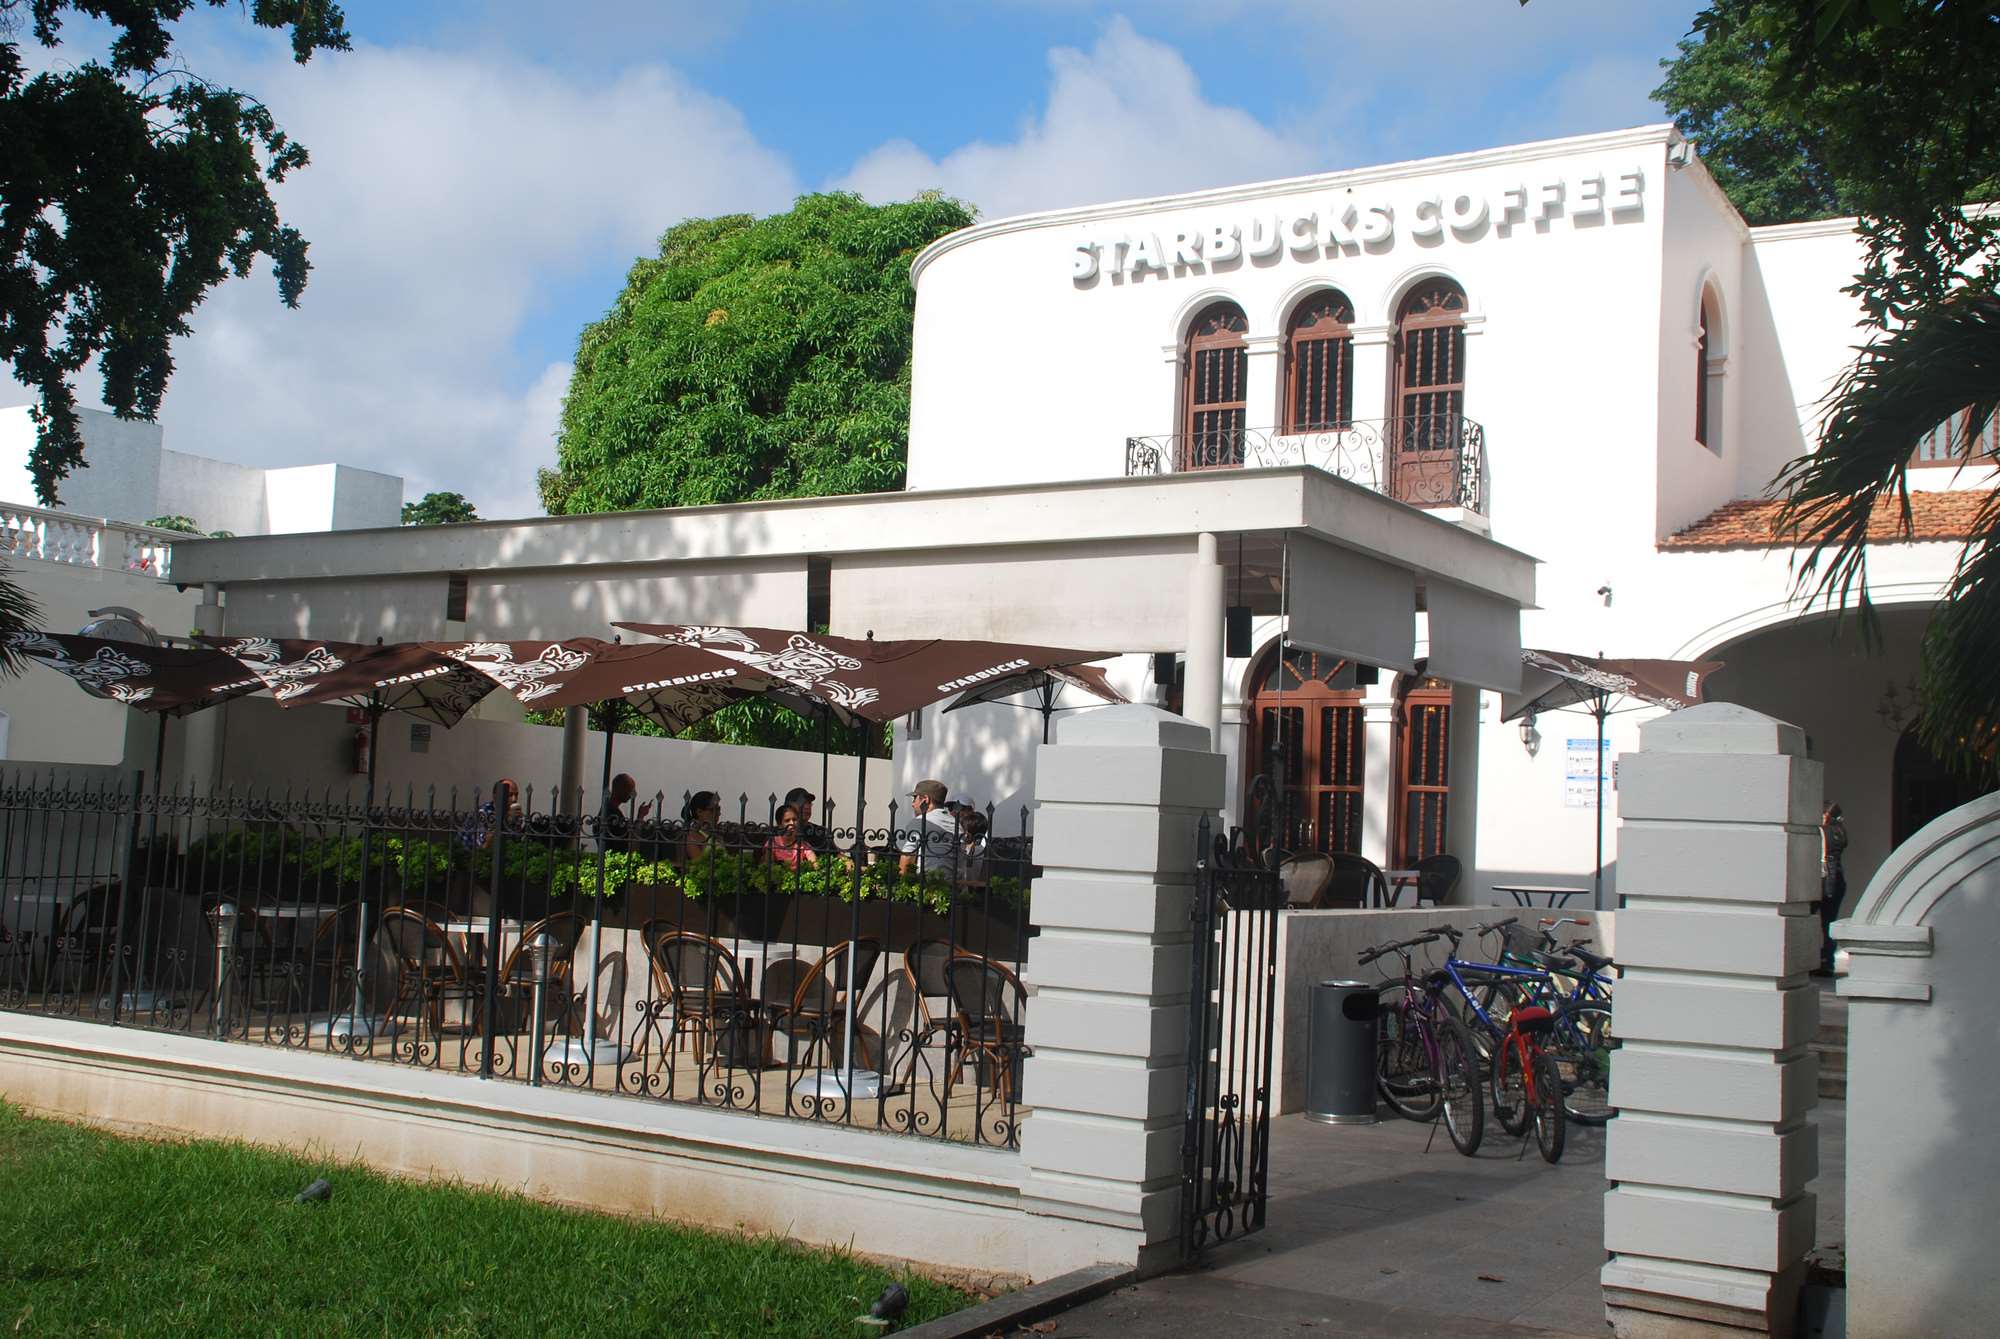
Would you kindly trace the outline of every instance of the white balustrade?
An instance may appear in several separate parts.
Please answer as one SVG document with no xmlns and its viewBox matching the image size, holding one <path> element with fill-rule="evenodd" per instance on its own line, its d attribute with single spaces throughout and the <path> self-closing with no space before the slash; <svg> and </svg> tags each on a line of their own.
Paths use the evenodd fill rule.
<svg viewBox="0 0 2000 1339">
<path fill-rule="evenodd" d="M 175 532 L 14 503 L 0 503 L 0 558 L 43 561 L 132 572 L 166 579 L 170 576 L 171 544 L 181 536 Z"/>
</svg>

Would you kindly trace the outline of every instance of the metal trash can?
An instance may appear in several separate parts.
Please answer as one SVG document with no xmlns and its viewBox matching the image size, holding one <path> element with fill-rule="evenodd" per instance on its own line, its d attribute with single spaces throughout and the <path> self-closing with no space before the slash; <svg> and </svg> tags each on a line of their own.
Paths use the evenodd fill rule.
<svg viewBox="0 0 2000 1339">
<path fill-rule="evenodd" d="M 1330 979 L 1313 986 L 1308 1017 L 1306 1118 L 1322 1124 L 1376 1124 L 1376 1089 L 1378 985 L 1356 981 Z"/>
</svg>

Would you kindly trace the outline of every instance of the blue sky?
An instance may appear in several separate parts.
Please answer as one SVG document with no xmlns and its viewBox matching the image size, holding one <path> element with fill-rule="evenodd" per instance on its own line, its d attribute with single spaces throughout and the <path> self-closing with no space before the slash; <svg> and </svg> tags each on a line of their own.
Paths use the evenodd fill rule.
<svg viewBox="0 0 2000 1339">
<path fill-rule="evenodd" d="M 355 50 L 295 67 L 282 44 L 251 31 L 233 5 L 185 24 L 183 48 L 193 69 L 258 93 L 313 154 L 313 164 L 280 192 L 280 208 L 312 241 L 315 269 L 300 311 L 284 312 L 264 275 L 224 285 L 197 315 L 161 416 L 174 448 L 268 465 L 337 460 L 405 475 L 412 498 L 434 487 L 466 492 L 486 515 L 534 514 L 533 471 L 553 463 L 556 420 L 577 333 L 615 298 L 629 263 L 684 216 L 780 209 L 799 192 L 838 187 L 886 200 L 936 186 L 973 203 L 985 217 L 1476 149 L 1663 119 L 1647 97 L 1698 5 L 1648 0 L 1206 0 L 1114 5 L 1078 0 L 691 3 L 685 0 L 345 0 Z M 88 59 L 94 33 L 73 23 L 68 46 L 43 62 Z M 26 399 L 0 376 L 0 404 Z"/>
</svg>

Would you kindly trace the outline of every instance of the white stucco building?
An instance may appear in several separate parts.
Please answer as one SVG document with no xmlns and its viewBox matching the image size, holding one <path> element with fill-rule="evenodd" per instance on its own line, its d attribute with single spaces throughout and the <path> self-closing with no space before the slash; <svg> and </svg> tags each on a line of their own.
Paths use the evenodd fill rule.
<svg viewBox="0 0 2000 1339">
<path fill-rule="evenodd" d="M 86 464 L 60 483 L 60 511 L 135 525 L 165 516 L 186 516 L 206 532 L 225 531 L 240 535 L 285 534 L 398 525 L 402 516 L 403 479 L 338 463 L 264 469 L 166 448 L 161 423 L 120 419 L 101 410 L 81 409 Z M 0 501 L 32 505 L 37 497 L 27 466 L 37 433 L 28 407 L 0 408 Z"/>
<path fill-rule="evenodd" d="M 1793 601 L 1792 553 L 1770 534 L 1772 477 L 1814 442 L 1816 406 L 1853 354 L 1859 312 L 1841 290 L 1858 263 L 1851 221 L 1748 229 L 1671 126 L 1661 125 L 1416 162 L 983 223 L 937 242 L 915 260 L 916 342 L 908 488 L 901 494 L 433 527 L 177 543 L 173 578 L 202 590 L 197 620 L 214 632 L 354 638 L 606 636 L 611 619 L 829 627 L 847 635 L 988 637 L 1119 651 L 1115 682 L 1216 726 L 1229 762 L 1230 818 L 1243 822 L 1245 786 L 1261 773 L 1294 791 L 1298 844 L 1357 851 L 1395 867 L 1442 848 L 1469 858 L 1472 897 L 1512 878 L 1587 883 L 1593 860 L 1589 717 L 1545 714 L 1531 731 L 1498 720 L 1499 691 L 1516 685 L 1520 645 L 1618 657 L 1721 658 L 1708 692 L 1801 724 L 1848 819 L 1850 886 L 1857 890 L 1897 837 L 1955 800 L 1952 786 L 1906 736 L 1918 639 L 1992 468 L 1921 468 L 1916 541 L 1880 545 L 1870 568 L 1890 636 L 1878 657 Z M 926 775 L 1003 809 L 1031 798 L 1036 715 L 992 706 L 907 722 L 898 737 L 895 793 Z M 1276 699 L 1274 639 L 1283 618 L 1307 653 Z M 251 704 L 190 718 L 189 730 L 237 731 Z M 1637 711 L 1611 718 L 1610 754 L 1636 746 Z M 1615 884 L 1616 784 L 1607 787 L 1607 887 Z M 645 778 L 672 791 L 708 784 L 691 776 Z M 1226 647 L 1228 608 L 1250 610 Z"/>
<path fill-rule="evenodd" d="M 1856 304 L 1841 291 L 1860 264 L 1851 220 L 1749 229 L 1671 126 L 1661 125 L 1416 162 L 983 223 L 935 244 L 916 261 L 917 334 L 909 487 L 917 490 L 1306 462 L 1361 481 L 1538 559 L 1537 608 L 1521 619 L 1523 644 L 1593 655 L 1725 660 L 1709 692 L 1802 724 L 1848 817 L 1850 886 L 1857 889 L 1893 843 L 1951 802 L 1954 788 L 1901 731 L 1911 711 L 1917 640 L 1992 467 L 1916 469 L 1918 542 L 1879 546 L 1870 561 L 1873 591 L 1888 608 L 1888 646 L 1875 658 L 1793 604 L 1792 550 L 1773 541 L 1766 495 L 1783 464 L 1812 448 L 1818 405 L 1861 341 Z M 1544 715 L 1530 741 L 1481 696 L 1475 836 L 1463 832 L 1475 790 L 1441 746 L 1476 700 L 1392 664 L 1367 688 L 1346 669 L 1292 694 L 1290 765 L 1318 846 L 1348 846 L 1397 865 L 1444 845 L 1476 852 L 1481 878 L 1587 875 L 1593 861 L 1588 776 L 1595 726 L 1585 714 Z M 1275 625 L 1267 620 L 1225 672 L 1224 731 L 1239 777 L 1274 768 L 1275 700 L 1259 701 Z M 969 750 L 952 717 L 912 748 L 913 761 L 973 790 L 988 740 Z M 1610 753 L 1636 748 L 1638 712 L 1611 718 Z M 1027 736 L 990 713 L 975 729 Z M 1607 787 L 1607 842 L 1616 826 L 1615 793 Z"/>
</svg>

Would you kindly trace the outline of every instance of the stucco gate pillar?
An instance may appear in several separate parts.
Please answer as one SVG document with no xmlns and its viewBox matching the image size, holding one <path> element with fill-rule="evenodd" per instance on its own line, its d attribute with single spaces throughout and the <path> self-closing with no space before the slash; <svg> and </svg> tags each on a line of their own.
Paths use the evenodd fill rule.
<svg viewBox="0 0 2000 1339">
<path fill-rule="evenodd" d="M 1224 794 L 1225 758 L 1211 751 L 1209 731 L 1153 706 L 1133 705 L 1101 709 L 1060 722 L 1057 743 L 1040 747 L 1036 767 L 1035 858 L 1043 870 L 1035 885 L 1031 916 L 1039 928 L 1024 976 L 1037 993 L 1029 1004 L 1024 1092 L 1032 1110 L 1021 1132 L 1025 1198 L 1031 1212 L 1096 1224 L 1120 1244 L 1121 1262 L 1156 1267 L 1176 1258 L 1190 948 L 1189 914 L 1197 824 L 1218 809 Z"/>
<path fill-rule="evenodd" d="M 1623 1043 L 1613 1062 L 1610 1100 L 1620 1113 L 1607 1130 L 1604 1289 L 1608 1317 L 1619 1336 L 1792 1334 L 1805 1254 L 1813 1246 L 1817 1129 L 1803 1119 L 1816 1100 L 1816 1061 L 1805 1048 L 1817 1025 L 1818 995 L 1807 974 L 1817 961 L 1821 765 L 1807 759 L 1801 730 L 1733 704 L 1715 703 L 1679 711 L 1641 726 L 1642 751 L 1622 759 L 1618 883 L 1626 905 L 1619 914 L 1617 954 L 1626 971 L 1616 990 L 1614 1026 Z"/>
</svg>

